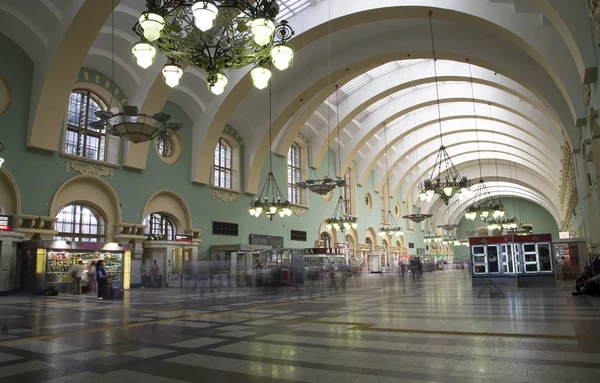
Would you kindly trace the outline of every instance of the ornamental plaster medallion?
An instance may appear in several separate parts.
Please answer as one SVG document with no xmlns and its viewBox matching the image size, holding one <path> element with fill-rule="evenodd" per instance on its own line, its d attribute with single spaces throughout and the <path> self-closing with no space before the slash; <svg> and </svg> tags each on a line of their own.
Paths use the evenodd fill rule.
<svg viewBox="0 0 600 383">
<path fill-rule="evenodd" d="M 226 191 L 216 190 L 214 191 L 213 192 L 213 199 L 218 199 L 222 201 L 227 204 L 227 203 L 234 202 L 239 202 L 239 194 L 237 193 L 230 192 Z"/>
<path fill-rule="evenodd" d="M 300 207 L 296 206 L 292 206 L 290 209 L 297 217 L 304 216 L 307 214 L 307 209 L 305 208 Z"/>
<path fill-rule="evenodd" d="M 322 196 L 323 201 L 327 203 L 329 203 L 333 200 L 334 192 L 335 189 Z M 329 175 L 325 174 L 321 176 L 322 181 L 324 179 L 330 178 L 329 177 Z"/>
<path fill-rule="evenodd" d="M 373 204 L 373 200 L 372 196 L 370 192 L 366 192 L 368 193 L 365 193 L 364 202 L 368 212 L 372 211 L 374 205 Z"/>
<path fill-rule="evenodd" d="M 113 169 L 105 167 L 96 167 L 90 164 L 82 164 L 78 162 L 68 160 L 66 163 L 66 170 L 68 173 L 71 169 L 78 172 L 82 175 L 89 175 L 94 176 L 99 178 L 103 176 L 113 179 Z"/>
</svg>

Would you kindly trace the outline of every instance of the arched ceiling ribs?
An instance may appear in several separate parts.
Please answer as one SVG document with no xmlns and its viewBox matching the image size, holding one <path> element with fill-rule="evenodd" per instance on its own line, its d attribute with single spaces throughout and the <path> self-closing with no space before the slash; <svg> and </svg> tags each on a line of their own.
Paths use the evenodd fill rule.
<svg viewBox="0 0 600 383">
<path fill-rule="evenodd" d="M 436 120 L 430 120 L 409 130 L 399 130 L 403 133 L 396 134 L 390 129 L 387 135 L 395 138 L 388 139 L 388 149 L 400 145 L 396 150 L 400 157 L 419 148 L 419 139 L 424 138 L 424 142 L 431 148 L 439 148 L 439 132 Z M 515 146 L 525 147 L 531 146 L 531 141 L 538 141 L 548 152 L 539 152 L 542 158 L 546 157 L 548 162 L 558 164 L 560 159 L 552 155 L 557 152 L 556 145 L 548 144 L 536 136 L 531 134 L 517 125 L 513 125 L 505 121 L 494 121 L 493 133 L 492 128 L 479 125 L 483 130 L 479 135 L 480 139 L 489 132 L 489 141 L 496 141 L 498 147 L 502 146 L 493 136 L 502 137 L 502 135 L 513 138 Z M 477 137 L 474 126 L 465 129 L 465 121 L 471 121 L 469 116 L 453 116 L 443 119 L 444 133 L 444 143 L 448 147 L 447 141 L 450 136 L 453 141 L 467 140 L 476 143 Z M 378 143 L 368 161 L 362 161 L 357 170 L 357 179 L 363 185 L 369 172 L 375 168 L 376 164 L 385 155 L 385 147 L 383 143 Z M 461 131 L 465 133 L 471 133 L 465 136 L 456 136 Z M 392 157 L 392 167 L 397 164 L 397 159 Z M 513 136 L 508 135 L 506 131 L 511 132 Z M 540 151 L 539 147 L 534 150 Z"/>
<path fill-rule="evenodd" d="M 422 100 L 418 95 L 430 93 L 435 90 L 433 72 L 431 61 L 400 68 L 393 72 L 388 73 L 362 86 L 359 92 L 352 93 L 340 103 L 340 128 L 343 132 L 350 123 L 366 109 L 386 98 L 400 94 L 397 100 L 405 99 L 407 106 L 415 104 L 417 99 Z M 550 125 L 555 125 L 558 131 L 565 129 L 555 112 L 524 87 L 505 77 L 494 73 L 484 68 L 473 67 L 473 81 L 475 85 L 475 97 L 482 100 L 493 90 L 499 94 L 507 94 L 503 97 L 512 100 L 513 109 L 518 109 L 527 114 L 533 112 L 550 121 Z M 438 60 L 439 76 L 442 93 L 441 98 L 455 98 L 462 97 L 471 98 L 469 68 L 467 63 Z M 282 155 L 286 152 L 293 138 L 301 128 L 298 120 L 296 125 L 292 124 L 285 133 L 285 137 L 279 145 L 278 153 Z M 320 150 L 315 156 L 320 163 L 327 149 L 322 144 L 327 139 L 320 137 L 317 145 L 313 145 Z M 461 92 L 443 92 L 444 87 L 451 89 L 457 89 Z M 329 125 L 335 126 L 337 117 L 335 115 Z M 420 89 L 415 92 L 415 87 L 422 88 L 428 86 L 432 89 Z M 355 124 L 364 125 L 364 121 L 359 122 Z M 391 118 L 383 122 L 390 122 Z M 397 107 L 398 110 L 406 107 Z"/>
<path fill-rule="evenodd" d="M 568 126 L 573 126 L 573 119 L 561 100 L 552 81 L 548 81 L 547 75 L 543 69 L 505 42 L 499 44 L 497 36 L 493 40 L 485 30 L 471 30 L 465 25 L 452 25 L 452 30 L 441 31 L 447 38 L 444 45 L 449 48 L 451 44 L 454 48 L 449 52 L 441 48 L 439 58 L 461 61 L 466 57 L 470 57 L 473 64 L 501 73 L 524 84 L 539 97 L 549 102 Z M 331 77 L 340 85 L 346 81 L 346 74 L 351 78 L 381 63 L 406 57 L 406 52 L 410 52 L 412 58 L 430 58 L 430 53 L 420 50 L 423 46 L 427 46 L 427 30 L 418 23 L 394 23 L 382 25 L 375 31 L 370 31 L 366 28 L 344 30 L 345 39 L 338 44 L 338 39 L 332 54 L 332 68 L 335 68 Z M 329 76 L 321 62 L 313 58 L 319 57 L 318 50 L 323 48 L 323 41 L 318 43 L 306 46 L 298 55 L 297 65 L 289 71 L 284 72 L 278 80 L 285 84 L 284 88 L 275 89 L 273 110 L 276 117 L 273 126 L 273 134 L 278 134 L 281 128 L 304 102 L 316 103 L 314 108 L 324 101 L 334 90 L 333 86 L 326 86 Z M 195 181 L 208 183 L 210 166 L 209 153 L 217 138 L 218 127 L 227 121 L 216 120 L 209 117 L 210 126 L 204 125 L 198 133 L 200 138 L 205 136 L 206 145 L 201 139 L 196 140 L 205 149 L 194 151 L 198 155 L 195 167 Z M 268 151 L 268 139 L 263 135 L 261 144 L 256 146 L 260 150 L 254 157 L 249 175 L 247 191 L 252 192 L 256 190 L 263 159 Z M 247 94 L 248 88 L 238 85 L 223 98 L 227 99 L 234 93 L 241 99 Z M 218 112 L 223 119 L 231 112 L 221 104 L 214 104 L 215 110 L 207 113 L 214 115 Z M 302 55 L 313 60 L 304 67 L 301 62 Z M 473 44 L 464 45 L 465 39 L 473 40 Z M 396 37 L 411 35 L 410 39 Z M 445 23 L 442 29 L 451 27 Z M 244 81 L 249 88 L 250 81 Z M 318 93 L 320 99 L 314 100 Z M 210 132 L 204 134 L 206 127 Z M 245 113 L 242 105 L 240 112 Z M 316 52 L 311 55 L 311 48 Z M 308 73 L 303 69 L 308 66 Z M 348 52 L 352 52 L 351 58 Z"/>
<path fill-rule="evenodd" d="M 479 150 L 475 144 L 472 150 L 460 150 L 461 154 L 453 157 L 454 166 L 458 166 L 462 163 L 477 160 L 478 158 L 485 159 L 498 159 L 525 164 L 534 172 L 540 175 L 549 182 L 549 190 L 558 193 L 557 189 L 551 185 L 558 185 L 558 177 L 559 175 L 549 169 L 546 164 L 541 163 L 537 158 L 522 150 L 514 151 L 516 150 L 507 151 L 503 148 L 494 150 L 488 142 L 487 147 L 480 147 Z M 402 185 L 402 200 L 406 200 L 409 194 L 413 196 L 417 194 L 418 185 L 424 177 L 429 176 L 433 167 L 434 158 L 435 153 L 431 153 L 426 159 L 413 164 L 397 178 L 390 181 L 390 185 L 396 185 L 393 189 L 395 194 Z M 418 169 L 418 173 L 409 180 L 406 179 L 408 175 L 412 175 L 413 169 Z M 479 179 L 478 173 L 476 174 L 475 184 Z M 487 169 L 482 168 L 483 175 Z M 425 166 L 419 162 L 426 162 Z M 460 147 L 461 143 L 456 145 Z"/>
<path fill-rule="evenodd" d="M 6 3 L 0 3 L 0 32 L 16 43 L 29 57 L 35 63 L 42 59 L 47 43 L 47 38 L 31 20 L 13 7 Z"/>
<path fill-rule="evenodd" d="M 122 59 L 121 57 L 115 56 L 113 61 L 112 52 L 103 49 L 91 47 L 88 53 L 89 56 L 98 56 L 103 58 L 108 59 L 109 69 L 113 62 L 120 67 L 126 72 L 136 85 L 140 85 L 140 76 L 134 67 L 135 63 Z M 131 87 L 125 91 L 130 94 L 134 91 L 135 87 Z M 110 77 L 110 71 L 102 70 L 101 72 L 106 75 Z M 125 89 L 124 85 L 119 82 L 119 86 Z M 117 81 L 116 79 L 112 79 L 113 81 Z M 92 68 L 97 70 L 99 68 Z"/>
</svg>

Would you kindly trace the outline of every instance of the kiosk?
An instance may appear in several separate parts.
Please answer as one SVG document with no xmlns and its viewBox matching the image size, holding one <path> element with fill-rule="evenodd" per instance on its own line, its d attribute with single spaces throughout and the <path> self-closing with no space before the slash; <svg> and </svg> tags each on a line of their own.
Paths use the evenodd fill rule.
<svg viewBox="0 0 600 383">
<path fill-rule="evenodd" d="M 500 236 L 470 237 L 469 242 L 471 252 L 472 284 L 484 284 L 489 278 L 497 284 L 514 285 L 520 287 L 554 285 L 556 278 L 553 265 L 552 249 L 552 238 L 550 234 L 518 235 L 509 234 Z"/>
<path fill-rule="evenodd" d="M 128 244 L 85 242 L 32 240 L 23 242 L 23 249 L 26 255 L 26 263 L 25 268 L 27 273 L 26 284 L 30 292 L 53 285 L 62 293 L 70 292 L 72 288 L 72 281 L 71 272 L 72 268 L 78 261 L 82 261 L 84 272 L 82 280 L 85 287 L 88 283 L 87 268 L 92 261 L 104 260 L 104 267 L 108 277 L 114 283 L 124 289 L 129 289 L 130 279 L 130 272 L 131 252 Z"/>
</svg>

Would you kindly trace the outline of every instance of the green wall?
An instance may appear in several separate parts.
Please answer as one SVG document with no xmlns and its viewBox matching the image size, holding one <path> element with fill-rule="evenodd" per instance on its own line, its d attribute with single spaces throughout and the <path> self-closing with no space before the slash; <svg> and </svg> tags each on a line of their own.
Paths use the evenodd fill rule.
<svg viewBox="0 0 600 383">
<path fill-rule="evenodd" d="M 253 197 L 242 193 L 238 202 L 226 203 L 213 199 L 213 190 L 210 186 L 194 184 L 190 180 L 192 161 L 192 122 L 183 110 L 171 102 L 167 102 L 163 110 L 172 116 L 172 120 L 184 124 L 180 134 L 182 145 L 182 156 L 176 164 L 165 164 L 153 148 L 149 149 L 146 169 L 141 171 L 122 168 L 114 169 L 113 180 L 103 177 L 119 195 L 123 223 L 143 223 L 143 207 L 150 196 L 159 190 L 172 189 L 184 198 L 191 210 L 194 229 L 203 229 L 200 255 L 205 256 L 210 245 L 248 243 L 249 234 L 264 234 L 284 236 L 285 246 L 295 248 L 312 247 L 319 234 L 318 230 L 322 221 L 332 213 L 339 194 L 338 190 L 330 203 L 325 203 L 320 196 L 309 192 L 308 211 L 304 217 L 275 218 L 271 223 L 265 216 L 256 219 L 248 214 L 248 205 Z M 19 187 L 23 214 L 47 216 L 50 212 L 50 205 L 55 192 L 66 181 L 80 173 L 66 170 L 66 163 L 69 159 L 58 153 L 43 152 L 25 148 L 33 72 L 33 63 L 20 48 L 0 33 L 0 47 L 3 57 L 10 57 L 10 60 L 0 60 L 0 73 L 9 83 L 13 93 L 13 101 L 9 110 L 0 117 L 1 139 L 7 148 L 3 154 L 6 169 L 13 175 Z M 356 188 L 359 242 L 364 244 L 366 228 L 370 226 L 378 230 L 381 218 L 379 195 L 373 189 L 373 178 L 372 173 L 366 183 Z M 213 236 L 211 232 L 213 220 L 239 223 L 239 233 L 238 237 L 224 236 Z M 286 159 L 274 155 L 273 171 L 285 194 L 286 170 Z M 405 248 L 412 241 L 416 248 L 424 248 L 419 224 L 412 233 L 405 230 Z M 320 175 L 328 172 L 328 162 L 332 173 L 337 167 L 337 157 L 331 150 L 316 173 Z M 289 233 L 291 229 L 308 231 L 307 242 L 291 242 Z M 363 201 L 367 190 L 373 195 L 374 208 L 368 213 Z M 263 169 L 269 169 L 267 156 Z M 261 177 L 261 185 L 267 175 L 264 171 Z M 406 221 L 399 222 L 406 229 Z M 389 203 L 393 209 L 395 199 Z M 403 203 L 403 215 L 407 210 Z"/>
</svg>

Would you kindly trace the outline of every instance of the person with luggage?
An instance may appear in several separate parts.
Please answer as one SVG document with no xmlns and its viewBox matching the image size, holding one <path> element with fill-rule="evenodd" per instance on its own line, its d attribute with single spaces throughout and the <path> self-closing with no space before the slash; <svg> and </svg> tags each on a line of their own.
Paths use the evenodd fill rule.
<svg viewBox="0 0 600 383">
<path fill-rule="evenodd" d="M 96 265 L 96 275 L 97 279 L 98 291 L 97 299 L 99 300 L 103 300 L 102 294 L 103 294 L 106 286 L 107 276 L 105 270 L 103 266 L 103 260 L 99 260 Z"/>
<path fill-rule="evenodd" d="M 82 261 L 78 259 L 77 263 L 73 267 L 71 273 L 73 280 L 73 291 L 74 295 L 81 295 L 82 291 L 81 281 L 82 281 L 83 272 Z"/>
</svg>

